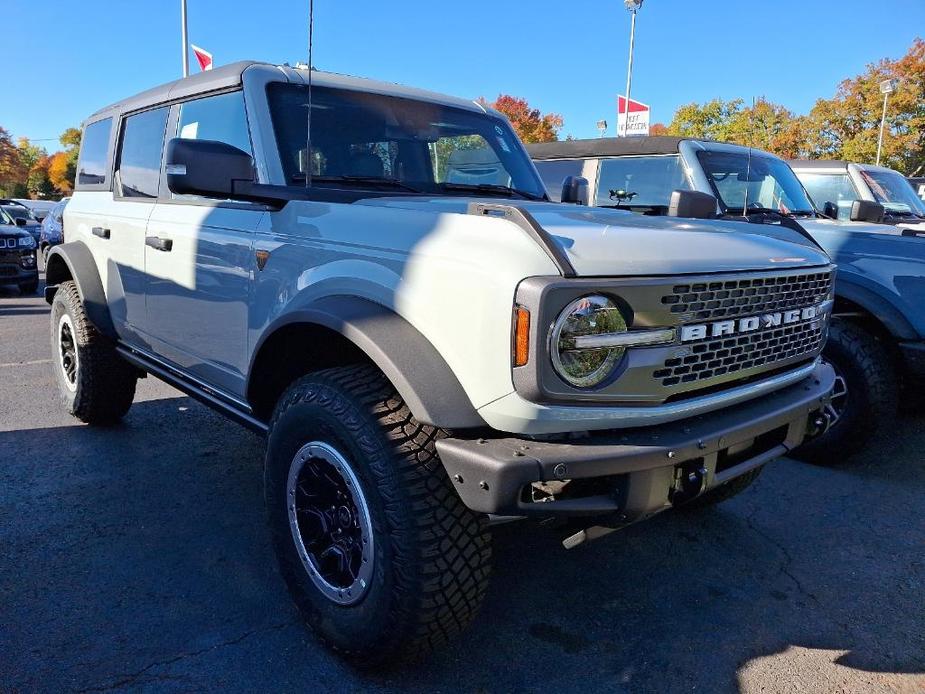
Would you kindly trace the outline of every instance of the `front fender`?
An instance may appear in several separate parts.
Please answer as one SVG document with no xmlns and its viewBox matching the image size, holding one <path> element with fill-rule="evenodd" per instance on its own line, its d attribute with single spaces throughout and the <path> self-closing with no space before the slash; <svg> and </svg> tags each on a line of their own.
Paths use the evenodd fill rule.
<svg viewBox="0 0 925 694">
<path fill-rule="evenodd" d="M 45 300 L 51 304 L 58 285 L 71 279 L 75 282 L 89 318 L 98 331 L 110 338 L 116 340 L 117 336 L 99 274 L 91 252 L 83 242 L 77 241 L 54 246 L 48 253 L 46 261 L 46 277 Z"/>
<path fill-rule="evenodd" d="M 881 286 L 862 277 L 844 271 L 840 268 L 837 275 L 835 287 L 836 297 L 845 299 L 860 307 L 879 321 L 894 338 L 902 340 L 920 340 L 917 329 L 905 314 L 901 306 L 897 304 L 898 296 Z"/>
<path fill-rule="evenodd" d="M 278 330 L 292 324 L 319 325 L 339 333 L 359 348 L 387 377 L 402 397 L 418 421 L 443 428 L 470 428 L 486 426 L 456 376 L 434 346 L 411 324 L 392 310 L 369 300 L 351 296 L 329 296 L 282 315 L 267 327 L 259 340 L 253 354 L 249 373 L 254 374 L 254 364 L 264 343 Z M 249 382 L 248 393 L 254 384 Z"/>
</svg>

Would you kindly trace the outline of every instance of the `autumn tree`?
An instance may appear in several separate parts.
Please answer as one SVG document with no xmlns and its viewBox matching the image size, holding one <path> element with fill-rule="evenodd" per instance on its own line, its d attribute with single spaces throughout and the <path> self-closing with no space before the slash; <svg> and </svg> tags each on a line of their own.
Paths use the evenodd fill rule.
<svg viewBox="0 0 925 694">
<path fill-rule="evenodd" d="M 522 141 L 526 143 L 534 143 L 554 141 L 558 139 L 558 134 L 563 125 L 563 118 L 557 114 L 542 114 L 539 109 L 531 108 L 526 99 L 502 94 L 493 102 L 486 104 L 485 99 L 479 99 L 480 102 L 503 113 L 509 120 Z"/>
<path fill-rule="evenodd" d="M 0 126 L 0 195 L 7 197 L 21 195 L 28 172 L 20 158 L 20 153 L 6 129 Z"/>
</svg>

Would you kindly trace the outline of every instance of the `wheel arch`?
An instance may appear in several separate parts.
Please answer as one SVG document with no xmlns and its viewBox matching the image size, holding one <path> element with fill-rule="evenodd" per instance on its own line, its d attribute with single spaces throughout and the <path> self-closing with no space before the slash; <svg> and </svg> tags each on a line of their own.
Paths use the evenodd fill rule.
<svg viewBox="0 0 925 694">
<path fill-rule="evenodd" d="M 896 306 L 879 294 L 854 282 L 838 279 L 836 283 L 836 291 L 834 315 L 858 320 L 888 341 L 918 339 L 917 331 Z"/>
<path fill-rule="evenodd" d="M 436 349 L 414 326 L 390 309 L 366 299 L 346 296 L 331 296 L 281 316 L 264 331 L 253 352 L 248 376 L 247 399 L 257 417 L 268 420 L 278 398 L 289 384 L 300 376 L 325 368 L 365 362 L 375 365 L 392 383 L 418 421 L 443 428 L 473 428 L 486 426 L 456 376 Z"/>
<path fill-rule="evenodd" d="M 76 241 L 55 246 L 48 252 L 45 271 L 46 276 L 45 299 L 50 305 L 53 301 L 57 286 L 64 282 L 74 280 L 89 319 L 102 334 L 112 339 L 117 339 L 116 331 L 112 320 L 102 282 L 90 249 L 82 242 Z"/>
</svg>

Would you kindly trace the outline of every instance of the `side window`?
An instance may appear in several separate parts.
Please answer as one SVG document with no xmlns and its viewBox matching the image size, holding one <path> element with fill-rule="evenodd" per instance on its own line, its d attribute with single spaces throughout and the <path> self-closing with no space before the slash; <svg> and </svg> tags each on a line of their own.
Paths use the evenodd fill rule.
<svg viewBox="0 0 925 694">
<path fill-rule="evenodd" d="M 670 200 L 671 192 L 676 189 L 689 189 L 690 187 L 681 165 L 679 155 L 659 155 L 657 156 L 630 156 L 603 160 L 600 167 L 596 205 L 601 206 L 615 206 L 617 201 L 611 198 L 611 192 L 621 190 L 634 195 L 623 202 L 623 206 L 642 207 L 668 207 Z"/>
<path fill-rule="evenodd" d="M 177 137 L 184 139 L 214 140 L 229 144 L 251 154 L 252 150 L 242 92 L 233 92 L 182 103 L 180 109 Z"/>
<path fill-rule="evenodd" d="M 559 160 L 536 161 L 535 165 L 545 186 L 550 199 L 556 202 L 561 202 L 562 182 L 568 176 L 581 176 L 585 160 L 577 159 Z"/>
<path fill-rule="evenodd" d="M 158 193 L 164 137 L 169 108 L 164 107 L 136 114 L 125 119 L 122 131 L 117 169 L 117 186 L 122 197 L 156 198 Z"/>
<path fill-rule="evenodd" d="M 90 124 L 85 127 L 82 136 L 78 163 L 77 186 L 95 186 L 105 184 L 108 167 L 108 153 L 112 119 L 108 118 Z"/>
</svg>

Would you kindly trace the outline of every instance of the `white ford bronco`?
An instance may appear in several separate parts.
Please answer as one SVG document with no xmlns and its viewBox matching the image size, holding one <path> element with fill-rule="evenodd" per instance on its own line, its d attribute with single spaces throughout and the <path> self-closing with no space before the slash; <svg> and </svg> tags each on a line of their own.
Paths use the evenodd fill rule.
<svg viewBox="0 0 925 694">
<path fill-rule="evenodd" d="M 826 426 L 823 411 L 835 376 L 818 358 L 827 332 L 834 268 L 818 247 L 760 228 L 748 234 L 731 224 L 653 218 L 549 202 L 535 168 L 506 119 L 476 103 L 366 80 L 259 63 L 238 63 L 156 88 L 98 111 L 85 122 L 75 192 L 64 214 L 69 240 L 48 253 L 46 299 L 51 303 L 53 368 L 68 411 L 87 424 L 113 424 L 129 411 L 138 377 L 150 373 L 267 437 L 265 496 L 281 571 L 304 618 L 328 645 L 361 662 L 382 664 L 421 654 L 467 625 L 483 598 L 489 573 L 491 521 L 513 518 L 561 518 L 568 547 L 675 506 L 711 504 L 743 489 L 765 465 Z"/>
</svg>

